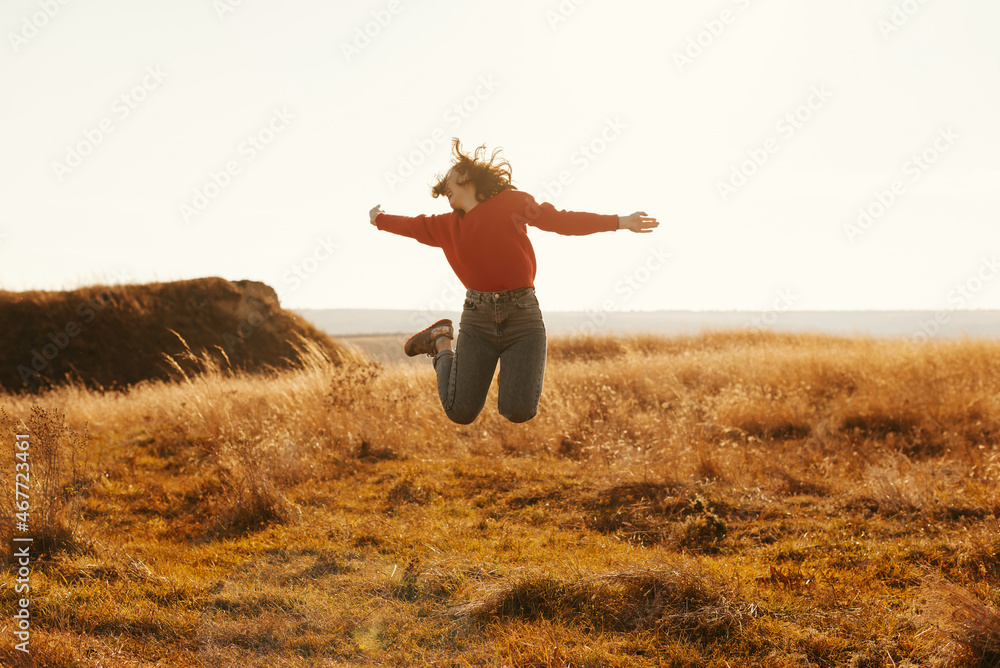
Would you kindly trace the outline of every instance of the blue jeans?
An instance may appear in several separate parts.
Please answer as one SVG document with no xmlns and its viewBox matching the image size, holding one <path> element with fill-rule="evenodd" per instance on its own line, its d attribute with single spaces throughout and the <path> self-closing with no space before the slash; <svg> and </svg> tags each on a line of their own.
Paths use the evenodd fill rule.
<svg viewBox="0 0 1000 668">
<path fill-rule="evenodd" d="M 536 415 L 543 384 L 546 356 L 546 332 L 534 288 L 527 287 L 498 293 L 487 293 L 467 290 L 455 351 L 445 350 L 435 355 L 434 364 L 441 403 L 449 419 L 460 424 L 468 424 L 474 421 L 483 408 L 498 362 L 500 362 L 498 407 L 499 413 L 512 422 L 526 422 Z"/>
</svg>

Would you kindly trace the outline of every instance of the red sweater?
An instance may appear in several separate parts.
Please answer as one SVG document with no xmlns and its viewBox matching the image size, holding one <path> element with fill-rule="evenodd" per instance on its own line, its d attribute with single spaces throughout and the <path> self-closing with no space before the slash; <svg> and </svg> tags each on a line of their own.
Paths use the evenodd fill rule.
<svg viewBox="0 0 1000 668">
<path fill-rule="evenodd" d="M 536 270 L 535 254 L 526 232 L 526 225 L 566 235 L 583 235 L 617 229 L 618 216 L 557 210 L 549 203 L 538 204 L 531 194 L 509 188 L 478 204 L 462 217 L 455 211 L 445 214 L 412 217 L 380 214 L 375 222 L 378 229 L 413 238 L 424 244 L 442 248 L 449 263 L 466 288 L 484 292 L 495 292 L 533 286 Z"/>
</svg>

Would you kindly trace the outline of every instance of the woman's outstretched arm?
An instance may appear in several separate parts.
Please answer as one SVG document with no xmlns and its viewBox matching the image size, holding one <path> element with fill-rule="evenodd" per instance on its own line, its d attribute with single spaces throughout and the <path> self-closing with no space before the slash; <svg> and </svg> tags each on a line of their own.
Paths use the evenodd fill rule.
<svg viewBox="0 0 1000 668">
<path fill-rule="evenodd" d="M 382 210 L 380 205 L 376 205 L 369 212 L 371 224 L 379 229 L 415 239 L 421 243 L 440 248 L 442 236 L 452 214 L 422 215 L 414 217 L 391 215 L 387 214 Z"/>
<path fill-rule="evenodd" d="M 641 211 L 625 216 L 621 216 L 559 210 L 549 202 L 539 204 L 528 193 L 518 193 L 524 212 L 523 216 L 519 213 L 515 215 L 514 222 L 522 222 L 544 230 L 566 235 L 586 235 L 604 231 L 612 231 L 618 229 L 627 229 L 635 232 L 648 233 L 659 224 L 656 219 Z"/>
</svg>

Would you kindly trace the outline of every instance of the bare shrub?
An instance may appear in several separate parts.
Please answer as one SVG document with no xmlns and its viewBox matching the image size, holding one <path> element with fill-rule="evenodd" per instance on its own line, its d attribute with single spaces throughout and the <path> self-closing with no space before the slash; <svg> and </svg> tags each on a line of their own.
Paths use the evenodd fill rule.
<svg viewBox="0 0 1000 668">
<path fill-rule="evenodd" d="M 669 635 L 688 633 L 710 640 L 722 637 L 752 617 L 752 606 L 734 605 L 734 593 L 718 577 L 692 562 L 679 561 L 665 568 L 652 570 L 638 569 L 599 575 L 568 581 L 544 575 L 530 575 L 500 586 L 482 599 L 450 608 L 446 614 L 455 618 L 470 619 L 479 623 L 543 619 L 552 619 L 602 632 L 621 632 L 639 630 L 650 630 Z"/>
<path fill-rule="evenodd" d="M 904 455 L 895 455 L 887 458 L 884 462 L 869 466 L 864 473 L 864 483 L 881 512 L 888 514 L 916 511 L 929 501 L 927 490 L 918 485 L 912 476 L 907 475 L 911 469 L 909 460 Z"/>
<path fill-rule="evenodd" d="M 928 512 L 932 514 L 939 512 L 961 513 L 966 509 L 951 504 L 961 489 L 960 480 L 968 475 L 965 467 L 954 463 L 934 460 L 913 462 L 905 455 L 897 453 L 885 457 L 882 462 L 871 465 L 864 471 L 863 478 L 866 487 L 881 513 L 889 515 L 901 513 Z"/>
<path fill-rule="evenodd" d="M 66 424 L 64 414 L 32 404 L 27 420 L 15 420 L 0 407 L 0 435 L 7 451 L 0 456 L 5 480 L 12 482 L 4 487 L 3 517 L 5 545 L 9 547 L 11 537 L 17 535 L 33 538 L 32 551 L 42 555 L 60 551 L 71 551 L 79 547 L 80 501 L 86 490 L 85 469 L 89 433 L 75 431 Z M 15 434 L 27 434 L 29 447 L 14 453 Z M 19 489 L 25 494 L 19 496 L 14 483 L 16 474 L 27 483 Z"/>
<path fill-rule="evenodd" d="M 924 634 L 929 636 L 926 648 L 933 664 L 942 668 L 995 668 L 1000 665 L 1000 610 L 984 602 L 969 590 L 933 576 L 925 582 L 921 592 L 919 618 L 926 628 Z"/>
</svg>

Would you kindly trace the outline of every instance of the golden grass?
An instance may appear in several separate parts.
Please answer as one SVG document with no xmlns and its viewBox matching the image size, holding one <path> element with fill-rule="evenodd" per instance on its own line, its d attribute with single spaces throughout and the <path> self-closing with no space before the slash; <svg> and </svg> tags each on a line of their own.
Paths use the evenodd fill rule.
<svg viewBox="0 0 1000 668">
<path fill-rule="evenodd" d="M 34 665 L 214 666 L 837 666 L 997 666 L 1000 479 L 1000 342 L 968 341 L 912 345 L 898 341 L 752 333 L 722 333 L 673 339 L 590 337 L 553 340 L 540 414 L 527 424 L 510 424 L 495 414 L 496 387 L 484 413 L 472 426 L 453 425 L 439 408 L 431 367 L 382 366 L 359 359 L 334 365 L 319 347 L 300 343 L 298 368 L 245 377 L 207 356 L 188 361 L 178 382 L 149 381 L 115 394 L 70 385 L 39 396 L 2 396 L 7 441 L 14 426 L 33 429 L 39 440 L 82 446 L 80 470 L 38 496 L 56 502 L 73 536 L 33 565 L 32 592 Z M 15 570 L 9 566 L 0 580 L 1 604 L 13 607 Z M 0 663 L 19 660 L 9 642 L 0 646 Z M 10 505 L 3 510 L 5 536 L 11 533 Z"/>
</svg>

